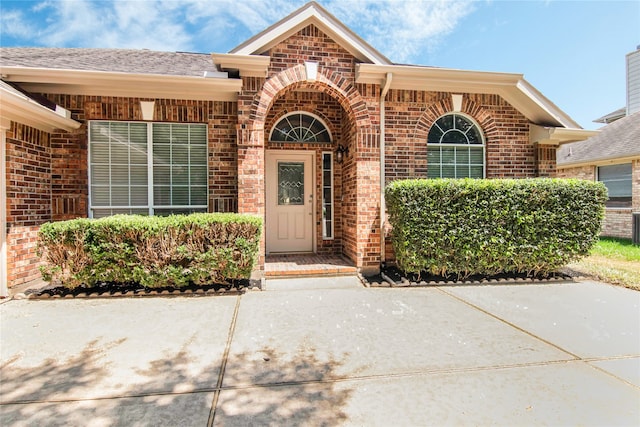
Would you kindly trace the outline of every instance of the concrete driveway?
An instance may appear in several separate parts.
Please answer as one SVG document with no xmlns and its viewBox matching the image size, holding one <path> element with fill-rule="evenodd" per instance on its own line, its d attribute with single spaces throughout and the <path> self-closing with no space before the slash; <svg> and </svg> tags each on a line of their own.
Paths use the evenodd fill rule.
<svg viewBox="0 0 640 427">
<path fill-rule="evenodd" d="M 481 425 L 640 425 L 640 292 L 593 282 L 538 285 L 510 285 L 418 288 L 364 288 L 353 278 L 268 280 L 267 290 L 238 296 L 56 300 L 14 300 L 1 304 L 0 425 L 15 426 L 152 426 L 343 425 L 368 426 Z"/>
</svg>

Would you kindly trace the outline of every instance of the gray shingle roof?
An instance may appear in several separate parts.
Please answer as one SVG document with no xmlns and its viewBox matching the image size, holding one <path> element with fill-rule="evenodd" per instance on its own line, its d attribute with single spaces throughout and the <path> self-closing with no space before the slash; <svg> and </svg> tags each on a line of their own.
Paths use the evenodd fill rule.
<svg viewBox="0 0 640 427">
<path fill-rule="evenodd" d="M 0 51 L 0 65 L 5 66 L 14 66 L 38 68 L 68 69 L 94 71 L 117 72 L 140 74 L 153 74 L 183 76 L 195 76 L 202 77 L 205 71 L 217 71 L 209 54 L 177 52 L 165 52 L 145 50 L 121 49 L 71 48 L 10 48 L 2 47 Z"/>
<path fill-rule="evenodd" d="M 585 140 L 564 145 L 559 148 L 557 154 L 557 165 L 581 164 L 634 156 L 640 156 L 640 112 L 638 112 L 609 124 L 602 128 L 599 134 Z"/>
<path fill-rule="evenodd" d="M 626 106 L 620 108 L 601 117 L 594 120 L 593 121 L 593 122 L 598 123 L 609 123 L 619 119 L 625 117 L 626 113 Z"/>
</svg>

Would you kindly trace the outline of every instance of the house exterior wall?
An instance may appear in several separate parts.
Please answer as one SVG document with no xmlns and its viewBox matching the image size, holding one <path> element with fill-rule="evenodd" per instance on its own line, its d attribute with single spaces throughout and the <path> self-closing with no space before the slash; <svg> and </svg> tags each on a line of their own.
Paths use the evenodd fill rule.
<svg viewBox="0 0 640 427">
<path fill-rule="evenodd" d="M 397 179 L 426 177 L 428 168 L 427 159 L 427 135 L 434 122 L 440 117 L 453 111 L 452 94 L 442 92 L 406 91 L 390 90 L 387 96 L 385 114 L 385 142 L 385 168 L 386 184 Z M 463 103 L 459 112 L 471 117 L 478 123 L 485 139 L 485 166 L 487 178 L 526 178 L 538 176 L 539 172 L 536 161 L 536 148 L 529 142 L 529 121 L 509 104 L 497 95 L 463 94 Z M 549 162 L 555 165 L 555 155 Z"/>
<path fill-rule="evenodd" d="M 12 287 L 39 278 L 39 259 L 35 252 L 38 227 L 45 222 L 87 217 L 89 213 L 88 144 L 87 120 L 142 121 L 139 98 L 85 96 L 81 95 L 46 95 L 50 100 L 72 112 L 72 117 L 83 124 L 77 131 L 46 133 L 18 124 L 13 123 L 7 135 L 7 202 L 8 286 Z M 237 210 L 237 149 L 236 145 L 237 105 L 233 102 L 215 102 L 156 99 L 155 104 L 154 122 L 177 122 L 204 123 L 208 124 L 209 212 L 233 212 Z"/>
<path fill-rule="evenodd" d="M 640 160 L 634 160 L 632 163 L 632 208 L 606 208 L 601 235 L 611 237 L 616 237 L 628 239 L 632 239 L 632 216 L 634 212 L 640 212 Z M 597 166 L 593 165 L 588 165 L 572 168 L 563 168 L 558 170 L 557 176 L 561 178 L 575 178 L 595 181 L 597 177 L 596 174 Z"/>
<path fill-rule="evenodd" d="M 278 114 L 279 108 L 290 109 L 279 105 L 285 102 L 290 93 L 320 93 L 332 100 L 342 115 L 332 127 L 340 132 L 343 144 L 349 148 L 349 152 L 339 170 L 341 181 L 336 187 L 341 187 L 340 199 L 343 216 L 336 219 L 336 228 L 341 230 L 340 242 L 326 243 L 335 249 L 338 244 L 342 245 L 341 251 L 363 270 L 379 268 L 379 228 L 375 227 L 380 197 L 370 197 L 379 193 L 379 182 L 372 178 L 379 168 L 379 129 L 372 126 L 373 117 L 369 113 L 366 102 L 355 83 L 355 58 L 312 24 L 270 49 L 269 54 L 272 59 L 267 78 L 261 87 L 248 87 L 239 98 L 239 127 L 246 130 L 238 134 L 238 146 L 253 146 L 251 157 L 257 160 L 252 164 L 239 164 L 239 198 L 241 211 L 264 215 L 264 174 L 251 177 L 248 172 L 251 167 L 264 172 L 264 150 L 269 144 L 263 140 L 268 136 L 274 118 L 268 124 L 269 114 Z M 307 79 L 304 61 L 318 62 L 318 77 L 314 80 Z M 249 177 L 257 193 L 254 197 L 242 184 L 243 175 Z M 334 151 L 338 144 L 336 140 L 329 148 Z M 260 199 L 261 206 L 254 205 L 253 199 Z M 244 208 L 245 200 L 249 201 Z"/>
<path fill-rule="evenodd" d="M 155 101 L 153 122 L 198 123 L 207 124 L 209 180 L 208 198 L 209 212 L 233 212 L 237 210 L 237 150 L 235 141 L 237 118 L 237 105 L 233 102 L 151 99 L 73 95 L 47 95 L 50 100 L 72 112 L 73 118 L 82 123 L 82 127 L 74 133 L 65 133 L 55 134 L 52 138 L 52 153 L 53 203 L 55 210 L 54 220 L 60 220 L 88 216 L 88 140 L 87 121 L 93 120 L 134 121 L 142 121 L 141 101 Z"/>
<path fill-rule="evenodd" d="M 143 121 L 140 101 L 154 101 L 153 122 L 205 123 L 208 129 L 208 210 L 212 212 L 239 212 L 265 217 L 265 150 L 314 150 L 316 162 L 316 194 L 321 194 L 321 157 L 323 152 L 336 150 L 338 143 L 349 149 L 341 165 L 334 160 L 334 240 L 322 239 L 321 197 L 316 198 L 315 248 L 318 253 L 343 253 L 362 270 L 374 270 L 379 267 L 381 238 L 380 221 L 380 85 L 355 83 L 357 59 L 314 25 L 309 25 L 268 50 L 271 61 L 266 77 L 242 77 L 243 86 L 236 102 L 181 100 L 73 95 L 44 95 L 53 102 L 71 111 L 73 118 L 83 124 L 77 131 L 27 137 L 23 140 L 12 135 L 9 160 L 31 150 L 41 164 L 42 186 L 32 190 L 47 207 L 22 231 L 16 229 L 12 249 L 17 254 L 34 242 L 30 240 L 40 222 L 89 216 L 88 144 L 87 125 L 89 120 Z M 487 178 L 523 178 L 553 175 L 556 171 L 553 147 L 535 147 L 529 140 L 529 120 L 497 94 L 462 94 L 460 112 L 477 122 L 485 138 L 485 173 Z M 434 91 L 390 90 L 386 96 L 385 117 L 385 183 L 398 179 L 427 176 L 427 134 L 438 117 L 453 112 L 452 93 Z M 284 114 L 295 111 L 306 111 L 322 117 L 334 137 L 332 144 L 298 144 L 269 142 L 269 131 Z M 317 79 L 307 79 L 305 61 L 318 62 Z M 17 163 L 7 175 L 16 176 L 29 170 L 26 164 Z M 264 268 L 265 240 L 263 233 L 257 273 Z M 392 259 L 391 244 L 386 244 L 386 259 Z M 18 191 L 12 193 L 17 207 Z M 25 273 L 25 277 L 34 277 L 35 273 Z"/>
<path fill-rule="evenodd" d="M 8 275 L 7 280 L 9 287 L 25 283 L 39 278 L 39 259 L 36 255 L 37 233 L 41 224 L 52 220 L 51 199 L 52 195 L 51 158 L 51 134 L 18 123 L 12 122 L 6 138 L 6 147 L 7 199 L 6 213 L 7 221 L 7 265 Z"/>
</svg>

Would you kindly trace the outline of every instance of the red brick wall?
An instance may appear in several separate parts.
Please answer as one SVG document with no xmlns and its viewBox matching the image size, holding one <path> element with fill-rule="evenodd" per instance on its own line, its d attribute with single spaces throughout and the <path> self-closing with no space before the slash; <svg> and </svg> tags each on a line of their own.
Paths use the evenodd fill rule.
<svg viewBox="0 0 640 427">
<path fill-rule="evenodd" d="M 606 236 L 632 239 L 632 213 L 630 209 L 626 209 L 606 208 L 605 219 L 604 218 L 601 234 L 602 236 Z"/>
<path fill-rule="evenodd" d="M 354 122 L 345 118 L 342 122 L 342 134 L 345 142 L 345 146 L 349 151 L 349 155 L 345 156 L 342 165 L 342 217 L 335 221 L 341 223 L 342 229 L 343 253 L 350 259 L 356 261 L 358 253 L 357 232 L 357 195 L 358 191 L 356 169 L 356 156 L 355 158 L 356 147 L 355 140 L 357 136 L 357 129 Z"/>
<path fill-rule="evenodd" d="M 349 80 L 353 80 L 355 76 L 355 67 L 356 59 L 347 51 L 312 24 L 270 49 L 271 63 L 269 69 L 269 77 L 291 67 L 307 61 L 318 62 L 319 66 L 340 74 Z"/>
<path fill-rule="evenodd" d="M 341 233 L 342 251 L 359 266 L 363 266 L 363 262 L 370 262 L 370 245 L 374 244 L 364 236 L 376 231 L 370 229 L 373 219 L 369 217 L 374 209 L 370 209 L 371 198 L 370 193 L 361 207 L 363 196 L 358 190 L 361 183 L 367 184 L 364 175 L 371 168 L 360 162 L 359 154 L 366 158 L 367 143 L 361 143 L 363 131 L 370 128 L 374 119 L 371 115 L 367 103 L 360 93 L 353 80 L 355 75 L 355 58 L 312 25 L 295 34 L 270 50 L 271 62 L 267 80 L 263 82 L 256 79 L 242 79 L 248 84 L 239 99 L 239 121 L 256 132 L 262 131 L 262 137 L 267 139 L 272 125 L 286 110 L 303 109 L 325 117 L 335 135 L 339 134 L 343 145 L 348 146 L 351 151 L 341 166 L 335 168 L 341 177 L 341 183 L 336 179 L 336 200 L 342 200 L 342 215 L 336 214 L 336 227 Z M 304 61 L 319 62 L 317 81 L 307 81 Z M 332 106 L 327 112 L 321 103 L 311 107 L 308 102 L 318 96 Z M 322 245 L 328 245 L 335 250 L 340 241 L 318 245 L 319 252 L 327 249 Z M 239 176 L 247 175 L 246 166 L 239 164 Z M 243 135 L 238 136 L 239 145 L 242 139 L 261 137 L 256 135 Z M 254 181 L 261 184 L 263 200 L 264 179 Z M 335 150 L 338 140 L 333 146 L 321 147 Z M 293 148 L 286 144 L 281 144 L 281 148 Z M 240 184 L 239 193 L 246 192 Z M 251 100 L 249 96 L 253 90 L 255 94 Z M 377 197 L 372 200 L 377 206 Z M 315 93 L 324 95 L 309 95 Z"/>
<path fill-rule="evenodd" d="M 84 124 L 75 132 L 57 132 L 49 134 L 15 123 L 7 134 L 7 165 L 8 279 L 10 287 L 39 278 L 38 266 L 39 262 L 35 250 L 39 225 L 47 221 L 63 220 L 88 216 L 88 163 L 87 120 L 143 120 L 138 98 L 129 98 L 71 95 L 45 95 L 52 101 L 70 110 L 74 119 Z M 154 121 L 208 123 L 209 153 L 209 210 L 214 211 L 237 211 L 237 148 L 236 141 L 237 105 L 232 102 L 210 102 L 182 100 L 156 100 Z"/>
<path fill-rule="evenodd" d="M 385 111 L 386 142 L 385 157 L 385 174 L 387 183 L 397 179 L 416 177 L 426 177 L 428 167 L 427 160 L 427 136 L 430 128 L 440 116 L 453 112 L 451 93 L 398 90 L 390 90 L 387 96 Z M 486 178 L 523 178 L 536 176 L 538 172 L 536 161 L 536 155 L 549 155 L 545 150 L 538 154 L 529 140 L 529 121 L 509 104 L 497 95 L 463 94 L 462 113 L 472 118 L 478 123 L 485 138 Z M 552 168 L 550 160 L 542 171 L 547 174 Z"/>
<path fill-rule="evenodd" d="M 127 98 L 119 97 L 73 95 L 46 95 L 54 102 L 70 110 L 74 119 L 85 123 L 79 130 L 73 133 L 54 134 L 52 138 L 52 175 L 54 219 L 59 220 L 88 215 L 88 168 L 87 133 L 86 120 L 97 120 L 143 121 L 140 101 L 155 101 L 153 122 L 168 122 L 206 123 L 208 127 L 209 189 L 209 210 L 216 212 L 237 212 L 237 161 L 236 128 L 238 113 L 237 104 L 233 102 Z"/>
<path fill-rule="evenodd" d="M 50 137 L 48 133 L 26 126 L 12 122 L 11 127 L 7 134 L 6 147 L 6 159 L 7 181 L 7 242 L 8 286 L 10 287 L 40 278 L 38 268 L 40 262 L 35 253 L 38 229 L 41 224 L 51 220 L 51 160 Z"/>
<path fill-rule="evenodd" d="M 559 178 L 575 178 L 587 180 L 591 181 L 595 181 L 595 166 L 580 166 L 582 167 L 566 168 L 562 168 L 557 170 L 556 176 Z"/>
<path fill-rule="evenodd" d="M 537 167 L 536 176 L 541 177 L 555 177 L 557 173 L 556 166 L 556 154 L 557 146 L 536 146 L 536 163 Z"/>
</svg>

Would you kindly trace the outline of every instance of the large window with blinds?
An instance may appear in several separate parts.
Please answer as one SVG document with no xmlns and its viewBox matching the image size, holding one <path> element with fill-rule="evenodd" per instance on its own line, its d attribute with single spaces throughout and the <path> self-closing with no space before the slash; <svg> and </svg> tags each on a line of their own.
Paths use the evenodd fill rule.
<svg viewBox="0 0 640 427">
<path fill-rule="evenodd" d="M 90 216 L 96 218 L 122 213 L 149 215 L 162 215 L 199 212 L 207 212 L 207 125 L 199 124 L 152 123 L 91 121 L 89 127 Z"/>
<path fill-rule="evenodd" d="M 485 172 L 484 138 L 479 127 L 473 120 L 466 116 L 458 113 L 452 113 L 441 117 L 435 121 L 428 134 L 427 147 L 427 178 L 484 178 Z"/>
<path fill-rule="evenodd" d="M 597 167 L 597 177 L 598 181 L 603 182 L 608 191 L 608 199 L 605 205 L 610 208 L 632 208 L 632 163 L 619 164 Z"/>
</svg>

